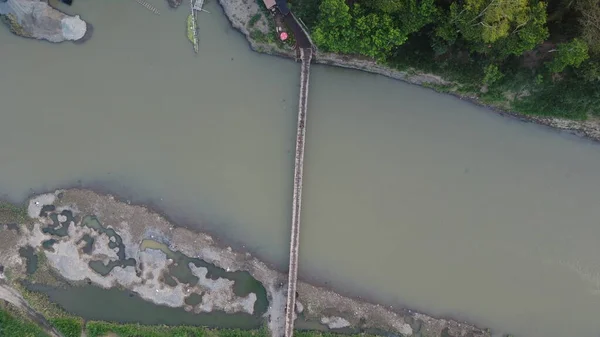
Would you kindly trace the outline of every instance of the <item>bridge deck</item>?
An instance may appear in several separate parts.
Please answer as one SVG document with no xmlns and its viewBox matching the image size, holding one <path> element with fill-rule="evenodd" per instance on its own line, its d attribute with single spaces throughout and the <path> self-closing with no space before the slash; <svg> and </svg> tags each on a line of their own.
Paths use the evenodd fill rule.
<svg viewBox="0 0 600 337">
<path fill-rule="evenodd" d="M 294 326 L 298 263 L 299 247 L 300 219 L 302 196 L 303 168 L 306 122 L 309 82 L 310 64 L 312 57 L 312 48 L 300 48 L 300 53 L 302 62 L 301 69 L 301 83 L 299 97 L 299 102 L 297 132 L 295 156 L 294 182 L 293 189 L 292 220 L 290 246 L 288 284 L 287 301 L 285 317 L 285 337 L 292 337 Z"/>
</svg>

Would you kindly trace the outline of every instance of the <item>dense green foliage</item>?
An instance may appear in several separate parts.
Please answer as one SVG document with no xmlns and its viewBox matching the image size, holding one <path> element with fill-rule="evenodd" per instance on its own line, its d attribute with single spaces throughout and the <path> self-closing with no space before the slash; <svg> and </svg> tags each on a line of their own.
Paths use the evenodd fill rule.
<svg viewBox="0 0 600 337">
<path fill-rule="evenodd" d="M 549 64 L 549 68 L 552 72 L 559 73 L 563 71 L 567 66 L 579 67 L 583 61 L 589 58 L 588 52 L 588 48 L 587 44 L 583 41 L 576 38 L 571 41 L 559 44 L 557 49 L 557 53 Z"/>
<path fill-rule="evenodd" d="M 344 0 L 322 0 L 320 4 L 317 24 L 313 32 L 313 38 L 316 44 L 328 51 L 340 53 L 356 53 L 384 61 L 394 48 L 404 43 L 407 39 L 409 34 L 415 32 L 433 19 L 435 12 L 432 0 L 424 0 L 419 3 L 413 0 L 404 1 L 390 6 L 391 1 L 381 0 L 380 3 L 385 3 L 385 11 L 375 12 L 358 4 L 350 8 Z M 401 4 L 404 11 L 401 15 L 392 8 Z M 400 16 L 404 20 L 397 20 Z"/>
<path fill-rule="evenodd" d="M 484 102 L 530 114 L 558 116 L 583 120 L 591 114 L 600 115 L 600 0 L 543 0 L 290 0 L 294 10 L 310 28 L 315 43 L 320 50 L 367 57 L 400 69 L 412 69 L 438 74 L 455 83 L 441 89 L 476 96 Z"/>
<path fill-rule="evenodd" d="M 0 337 L 48 337 L 35 323 L 16 316 L 12 314 L 8 311 L 0 308 Z"/>
<path fill-rule="evenodd" d="M 148 326 L 133 324 L 116 324 L 114 323 L 93 321 L 86 324 L 86 332 L 88 337 L 101 337 L 113 332 L 120 337 L 212 337 L 267 337 L 266 331 L 261 330 L 251 330 L 221 329 L 217 330 L 200 327 L 180 326 L 173 327 L 165 326 Z"/>
<path fill-rule="evenodd" d="M 147 326 L 132 324 L 118 324 L 105 322 L 91 321 L 86 324 L 86 333 L 88 337 L 101 337 L 105 336 L 109 333 L 114 333 L 120 337 L 266 337 L 271 335 L 266 328 L 255 330 L 225 329 L 212 329 L 201 327 L 179 326 L 174 327 L 164 326 Z M 358 337 L 359 335 L 346 335 L 325 332 L 313 331 L 297 331 L 293 334 L 298 337 Z M 359 337 L 371 337 L 368 335 L 361 335 Z"/>
<path fill-rule="evenodd" d="M 64 317 L 66 318 L 58 318 L 50 319 L 50 323 L 60 332 L 66 337 L 80 337 L 83 326 L 82 320 L 78 318 L 70 318 Z"/>
<path fill-rule="evenodd" d="M 271 335 L 266 328 L 255 330 L 225 329 L 214 329 L 202 327 L 184 326 L 167 326 L 161 325 L 151 326 L 135 324 L 122 324 L 98 321 L 88 321 L 85 325 L 85 333 L 87 337 L 104 337 L 113 334 L 119 337 L 266 337 Z M 36 324 L 20 316 L 0 307 L 0 337 L 49 337 Z M 84 322 L 79 318 L 55 318 L 50 320 L 54 327 L 66 337 L 80 337 Z M 334 333 L 314 331 L 297 331 L 293 334 L 298 337 L 373 337 L 370 335 L 343 335 Z"/>
</svg>

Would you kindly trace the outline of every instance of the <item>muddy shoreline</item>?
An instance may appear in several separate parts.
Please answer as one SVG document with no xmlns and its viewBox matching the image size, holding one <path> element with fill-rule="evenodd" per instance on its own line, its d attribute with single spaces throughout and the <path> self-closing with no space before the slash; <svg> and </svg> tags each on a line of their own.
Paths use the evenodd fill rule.
<svg viewBox="0 0 600 337">
<path fill-rule="evenodd" d="M 85 190 L 106 198 L 112 198 L 116 201 L 134 207 L 141 207 L 160 216 L 170 223 L 179 228 L 185 229 L 191 232 L 204 234 L 210 237 L 215 247 L 221 250 L 232 250 L 240 254 L 255 257 L 268 268 L 282 275 L 282 283 L 287 279 L 287 269 L 280 267 L 248 249 L 241 241 L 228 238 L 202 225 L 197 221 L 192 220 L 185 216 L 177 217 L 171 215 L 169 211 L 152 199 L 135 197 L 135 193 L 124 189 L 118 191 L 99 182 L 85 183 L 79 182 L 74 184 L 59 186 L 48 189 L 35 191 L 32 189 L 26 198 L 18 202 L 4 198 L 0 198 L 0 202 L 7 202 L 18 206 L 27 207 L 30 200 L 40 195 L 52 193 L 58 190 Z M 315 288 L 332 296 L 339 297 L 383 308 L 388 311 L 401 315 L 420 315 L 436 320 L 448 321 L 473 327 L 484 332 L 484 329 L 473 324 L 469 317 L 455 316 L 447 314 L 433 316 L 418 308 L 410 308 L 401 302 L 389 302 L 376 300 L 366 294 L 358 295 L 352 291 L 332 286 L 328 281 L 322 281 L 317 278 L 304 275 L 298 275 L 298 287 L 310 292 Z M 180 219 L 187 219 L 181 223 Z"/>
<path fill-rule="evenodd" d="M 152 254 L 144 257 L 138 245 L 142 240 L 153 239 L 168 245 L 169 249 L 200 259 L 224 269 L 246 271 L 264 285 L 268 292 L 269 308 L 265 316 L 273 336 L 281 336 L 282 319 L 285 302 L 285 287 L 286 275 L 269 267 L 249 253 L 242 253 L 229 247 L 223 247 L 209 235 L 175 226 L 146 206 L 133 205 L 119 201 L 111 195 L 102 195 L 88 190 L 70 189 L 36 197 L 29 202 L 29 215 L 35 215 L 43 205 L 52 204 L 59 210 L 70 210 L 81 217 L 93 214 L 101 222 L 121 235 L 129 258 L 140 258 L 144 265 L 154 263 L 159 271 L 165 265 L 163 260 L 152 260 Z M 489 336 L 489 332 L 458 321 L 435 318 L 405 309 L 394 309 L 342 296 L 330 290 L 301 282 L 298 286 L 298 298 L 306 318 L 315 321 L 327 321 L 342 328 L 362 329 L 377 329 L 399 335 L 418 335 L 421 331 L 429 336 L 441 336 L 444 332 L 452 336 Z M 107 288 L 119 284 L 124 287 L 132 287 L 152 301 L 171 303 L 181 284 L 166 293 L 162 289 L 171 289 L 156 280 L 157 275 L 153 275 L 149 282 L 140 283 L 135 280 L 136 275 L 124 276 L 129 267 L 118 269 L 116 273 L 110 272 L 107 279 L 88 270 L 84 262 L 90 259 L 67 248 L 68 244 L 75 245 L 76 235 L 83 233 L 81 227 L 73 225 L 67 237 L 52 237 L 58 241 L 57 252 L 47 251 L 46 255 L 54 270 L 71 281 L 83 280 L 82 276 L 100 286 Z M 40 244 L 50 236 L 41 232 L 41 227 L 52 223 L 46 218 L 34 216 L 34 222 L 39 223 L 32 229 L 22 228 L 23 233 L 19 241 L 3 233 L 4 239 L 14 244 L 4 243 L 0 249 L 0 263 L 13 270 L 21 270 L 15 274 L 23 273 L 24 263 L 16 254 L 16 248 L 26 243 L 41 249 Z M 105 248 L 96 248 L 100 257 L 111 252 Z M 154 288 L 160 297 L 154 299 Z M 72 273 L 76 265 L 78 272 Z M 83 226 L 87 234 L 91 232 Z M 15 246 L 14 241 L 20 242 Z"/>
<path fill-rule="evenodd" d="M 201 219 L 199 220 L 186 215 L 174 215 L 175 211 L 170 210 L 168 206 L 160 205 L 156 199 L 152 198 L 140 197 L 136 192 L 122 186 L 118 187 L 112 186 L 113 183 L 97 181 L 85 182 L 79 181 L 76 183 L 61 185 L 61 184 L 41 189 L 30 189 L 25 198 L 18 200 L 11 199 L 0 195 L 0 203 L 5 202 L 16 206 L 27 207 L 29 201 L 37 195 L 52 193 L 57 190 L 71 190 L 80 189 L 92 191 L 97 194 L 108 197 L 112 197 L 116 200 L 125 204 L 147 208 L 158 214 L 169 222 L 175 224 L 179 227 L 196 232 L 202 232 L 210 235 L 218 246 L 223 249 L 230 247 L 241 253 L 251 253 L 259 258 L 272 269 L 281 270 L 282 268 L 276 264 L 269 261 L 265 261 L 263 257 L 249 250 L 242 241 L 225 237 L 221 233 L 217 233 L 201 224 L 206 221 Z"/>
<path fill-rule="evenodd" d="M 228 238 L 216 232 L 185 216 L 178 217 L 172 216 L 170 212 L 151 198 L 142 198 L 136 197 L 134 192 L 123 189 L 118 191 L 100 182 L 84 183 L 80 181 L 75 184 L 65 185 L 37 191 L 32 189 L 26 198 L 18 202 L 4 198 L 0 198 L 0 202 L 7 202 L 17 206 L 26 207 L 32 199 L 37 196 L 52 193 L 58 190 L 84 190 L 105 198 L 111 198 L 120 203 L 135 207 L 141 207 L 156 214 L 175 226 L 195 233 L 199 233 L 210 237 L 213 245 L 220 250 L 231 250 L 242 255 L 255 257 L 269 269 L 281 274 L 283 284 L 287 279 L 287 269 L 280 267 L 248 249 L 241 241 Z M 311 292 L 316 289 L 333 297 L 347 299 L 383 308 L 387 311 L 403 316 L 410 315 L 420 315 L 435 320 L 447 321 L 469 326 L 484 332 L 484 329 L 472 324 L 469 317 L 454 316 L 449 314 L 431 316 L 419 308 L 409 308 L 401 302 L 389 302 L 376 300 L 367 295 L 358 295 L 354 292 L 332 286 L 328 281 L 323 281 L 316 278 L 304 275 L 298 275 L 298 286 L 305 292 Z M 185 219 L 182 223 L 179 219 Z"/>
</svg>

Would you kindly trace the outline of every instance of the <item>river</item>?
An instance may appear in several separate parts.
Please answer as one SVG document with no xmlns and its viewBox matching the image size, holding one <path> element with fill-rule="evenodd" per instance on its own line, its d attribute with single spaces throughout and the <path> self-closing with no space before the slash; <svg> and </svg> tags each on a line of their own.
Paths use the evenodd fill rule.
<svg viewBox="0 0 600 337">
<path fill-rule="evenodd" d="M 431 314 L 463 318 L 498 331 L 533 337 L 596 336 L 600 333 L 600 209 L 597 205 L 600 186 L 600 145 L 542 127 L 506 118 L 451 97 L 372 74 L 314 65 L 311 73 L 299 277 L 388 304 L 418 309 Z M 83 45 L 47 43 L 19 38 L 0 29 L 0 195 L 15 201 L 23 201 L 29 194 L 74 185 L 101 188 L 139 202 L 150 202 L 179 223 L 203 229 L 239 245 L 281 268 L 286 270 L 288 243 L 299 68 L 293 61 L 252 53 L 242 35 L 232 29 L 214 0 L 206 5 L 211 14 L 200 13 L 200 54 L 195 56 L 185 34 L 186 7 L 173 12 L 160 0 L 149 1 L 163 12 L 158 17 L 131 0 L 76 0 L 70 10 L 95 25 L 93 38 Z"/>
</svg>

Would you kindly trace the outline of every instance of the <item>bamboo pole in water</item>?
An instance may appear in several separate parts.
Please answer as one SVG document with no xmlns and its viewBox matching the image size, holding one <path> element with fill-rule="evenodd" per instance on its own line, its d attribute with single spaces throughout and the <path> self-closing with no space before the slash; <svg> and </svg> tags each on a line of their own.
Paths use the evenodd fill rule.
<svg viewBox="0 0 600 337">
<path fill-rule="evenodd" d="M 153 6 L 147 2 L 143 0 L 136 0 L 136 2 L 152 12 L 157 15 L 160 15 L 160 12 Z"/>
</svg>

